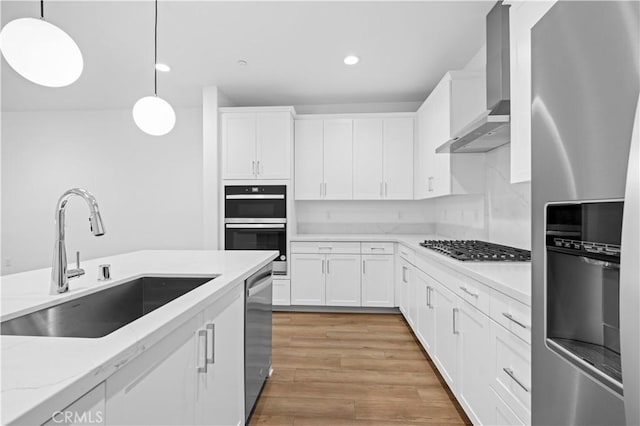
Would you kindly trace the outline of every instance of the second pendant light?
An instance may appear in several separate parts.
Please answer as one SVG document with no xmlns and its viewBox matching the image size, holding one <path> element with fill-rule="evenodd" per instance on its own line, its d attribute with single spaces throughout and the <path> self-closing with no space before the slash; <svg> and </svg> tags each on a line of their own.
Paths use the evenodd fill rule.
<svg viewBox="0 0 640 426">
<path fill-rule="evenodd" d="M 157 72 L 156 68 L 157 60 L 157 24 L 158 2 L 159 1 L 155 0 L 154 42 L 154 95 L 140 98 L 135 104 L 133 108 L 133 117 L 136 124 L 141 130 L 148 134 L 155 136 L 161 136 L 170 132 L 173 128 L 175 124 L 176 118 L 174 110 L 168 102 L 157 95 Z"/>
</svg>

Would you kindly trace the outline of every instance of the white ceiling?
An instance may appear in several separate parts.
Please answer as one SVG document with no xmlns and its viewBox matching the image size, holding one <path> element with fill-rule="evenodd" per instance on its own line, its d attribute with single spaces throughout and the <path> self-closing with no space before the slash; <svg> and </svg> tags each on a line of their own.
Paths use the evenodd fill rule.
<svg viewBox="0 0 640 426">
<path fill-rule="evenodd" d="M 173 67 L 170 73 L 158 73 L 158 94 L 177 106 L 201 106 L 202 86 L 217 85 L 236 105 L 284 105 L 422 101 L 447 70 L 462 68 L 484 43 L 485 17 L 494 2 L 474 1 L 407 2 L 395 1 L 354 2 L 332 1 L 328 2 L 160 1 L 158 60 Z M 75 39 L 84 55 L 85 67 L 81 78 L 70 87 L 56 89 L 39 87 L 21 78 L 2 60 L 2 110 L 93 109 L 129 108 L 139 97 L 153 93 L 153 1 L 45 1 L 45 19 L 61 27 Z M 39 1 L 3 1 L 1 7 L 2 25 L 18 17 L 38 17 Z M 342 61 L 350 52 L 359 55 L 362 61 L 354 67 L 346 67 Z M 240 58 L 249 62 L 244 68 L 236 64 Z"/>
</svg>

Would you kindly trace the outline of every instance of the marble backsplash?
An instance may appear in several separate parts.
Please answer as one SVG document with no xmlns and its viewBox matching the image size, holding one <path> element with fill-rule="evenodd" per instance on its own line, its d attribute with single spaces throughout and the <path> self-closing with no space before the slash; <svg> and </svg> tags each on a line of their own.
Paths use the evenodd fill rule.
<svg viewBox="0 0 640 426">
<path fill-rule="evenodd" d="M 366 234 L 370 233 L 387 234 L 433 234 L 436 227 L 433 212 L 427 208 L 429 201 L 299 201 L 295 202 L 298 233 L 307 234 L 307 233 L 320 234 L 334 233 L 343 234 Z"/>
<path fill-rule="evenodd" d="M 510 145 L 505 145 L 486 154 L 485 167 L 486 190 L 484 195 L 470 195 L 445 197 L 435 200 L 428 208 L 435 210 L 436 220 L 436 234 L 445 237 L 455 239 L 481 239 L 501 244 L 527 249 L 531 249 L 531 183 L 510 184 L 509 180 L 510 170 Z"/>
</svg>

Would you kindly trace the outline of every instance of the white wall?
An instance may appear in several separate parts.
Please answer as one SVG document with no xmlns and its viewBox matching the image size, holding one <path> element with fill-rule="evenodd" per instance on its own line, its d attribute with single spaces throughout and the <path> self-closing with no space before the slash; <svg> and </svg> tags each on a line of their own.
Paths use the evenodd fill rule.
<svg viewBox="0 0 640 426">
<path fill-rule="evenodd" d="M 89 232 L 87 208 L 79 197 L 70 201 L 67 208 L 67 249 L 70 260 L 79 249 L 84 259 L 147 248 L 162 249 L 197 249 L 202 247 L 202 127 L 202 113 L 200 109 L 176 109 L 177 125 L 168 136 L 152 137 L 141 132 L 133 122 L 130 109 L 105 111 L 2 112 L 2 229 L 2 274 L 50 266 L 53 250 L 54 226 L 54 210 L 58 198 L 69 187 L 83 187 L 92 192 L 99 202 L 106 230 L 105 236 L 95 237 Z"/>
</svg>

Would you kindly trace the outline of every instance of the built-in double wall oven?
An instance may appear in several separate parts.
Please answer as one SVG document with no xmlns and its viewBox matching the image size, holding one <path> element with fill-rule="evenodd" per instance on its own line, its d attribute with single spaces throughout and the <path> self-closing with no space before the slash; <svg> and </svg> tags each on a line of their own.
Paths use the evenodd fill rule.
<svg viewBox="0 0 640 426">
<path fill-rule="evenodd" d="M 287 274 L 287 245 L 286 240 L 287 230 L 286 185 L 259 185 L 257 186 L 225 186 L 225 250 L 276 250 L 280 253 L 273 265 L 273 274 Z"/>
</svg>

